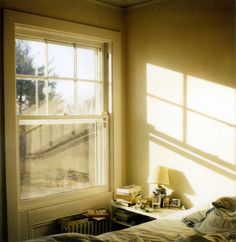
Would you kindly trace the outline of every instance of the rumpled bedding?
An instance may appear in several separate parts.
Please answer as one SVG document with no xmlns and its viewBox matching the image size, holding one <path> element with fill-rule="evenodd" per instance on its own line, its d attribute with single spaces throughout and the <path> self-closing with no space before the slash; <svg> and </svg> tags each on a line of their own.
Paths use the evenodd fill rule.
<svg viewBox="0 0 236 242">
<path fill-rule="evenodd" d="M 201 241 L 236 241 L 236 197 L 222 197 L 211 203 L 214 206 L 207 210 L 203 211 L 198 211 L 187 216 L 181 220 L 188 226 L 194 228 L 198 232 L 201 237 Z M 199 241 L 197 240 L 185 240 L 188 241 Z M 192 239 L 196 238 L 196 236 L 193 236 Z M 207 238 L 209 240 L 203 240 Z"/>
<path fill-rule="evenodd" d="M 98 236 L 86 235 L 74 233 L 59 234 L 55 235 L 47 236 L 43 238 L 32 240 L 30 242 L 34 241 L 35 242 L 79 242 L 77 241 L 86 242 L 90 241 L 119 242 L 159 242 L 180 241 L 185 238 L 190 236 L 196 234 L 195 230 L 186 226 L 186 225 L 179 220 L 169 219 L 159 219 L 161 220 L 156 220 L 149 222 L 136 226 L 122 230 L 106 233 Z"/>
<path fill-rule="evenodd" d="M 86 242 L 90 241 L 119 242 L 236 242 L 236 197 L 223 197 L 212 203 L 213 207 L 205 211 L 195 211 L 192 209 L 180 212 L 172 216 L 162 218 L 125 229 L 111 232 L 96 236 L 73 233 L 60 234 L 52 235 L 37 239 L 30 240 L 27 242 Z"/>
<path fill-rule="evenodd" d="M 197 235 L 192 235 L 188 237 L 184 238 L 179 238 L 181 239 L 176 240 L 176 242 L 226 242 L 230 241 L 228 240 L 221 235 L 219 234 L 211 234 L 205 235 L 195 234 Z"/>
</svg>

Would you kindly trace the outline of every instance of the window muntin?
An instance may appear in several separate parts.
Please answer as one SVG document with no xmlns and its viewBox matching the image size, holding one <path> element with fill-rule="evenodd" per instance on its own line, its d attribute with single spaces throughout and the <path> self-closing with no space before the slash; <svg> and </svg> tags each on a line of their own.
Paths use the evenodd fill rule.
<svg viewBox="0 0 236 242">
<path fill-rule="evenodd" d="M 21 37 L 16 37 L 16 101 L 17 109 L 19 141 L 20 181 L 21 188 L 20 195 L 21 199 L 35 198 L 51 194 L 97 186 L 107 186 L 108 181 L 107 144 L 107 118 L 103 113 L 104 92 L 103 87 L 103 58 L 102 47 L 80 46 L 76 43 L 56 43 L 49 40 L 28 40 Z"/>
</svg>

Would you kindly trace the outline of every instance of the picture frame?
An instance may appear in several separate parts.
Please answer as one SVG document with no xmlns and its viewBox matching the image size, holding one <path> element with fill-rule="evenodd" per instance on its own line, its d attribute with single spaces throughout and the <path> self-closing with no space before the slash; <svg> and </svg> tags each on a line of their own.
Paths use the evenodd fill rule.
<svg viewBox="0 0 236 242">
<path fill-rule="evenodd" d="M 169 203 L 170 207 L 180 208 L 181 204 L 181 199 L 178 199 L 174 198 L 170 200 L 170 205 Z"/>
<path fill-rule="evenodd" d="M 152 208 L 155 209 L 159 209 L 161 206 L 161 201 L 162 199 L 161 194 L 160 194 L 153 196 L 152 201 Z"/>
</svg>

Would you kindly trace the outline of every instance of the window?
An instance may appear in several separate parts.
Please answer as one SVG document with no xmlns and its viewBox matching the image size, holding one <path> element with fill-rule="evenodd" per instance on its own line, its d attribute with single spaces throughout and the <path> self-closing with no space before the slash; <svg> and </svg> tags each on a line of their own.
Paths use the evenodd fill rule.
<svg viewBox="0 0 236 242">
<path fill-rule="evenodd" d="M 37 33 L 34 37 L 22 35 L 19 26 L 15 41 L 16 79 L 16 110 L 19 142 L 20 200 L 35 198 L 57 193 L 99 186 L 108 186 L 108 146 L 107 133 L 108 121 L 106 111 L 105 96 L 109 94 L 104 83 L 104 67 L 107 61 L 104 57 L 105 44 L 88 40 L 84 43 L 79 40 L 72 42 L 63 37 L 66 41 L 55 41 L 55 36 L 50 40 L 50 33 L 47 33 L 48 38 L 37 38 Z"/>
<path fill-rule="evenodd" d="M 4 10 L 4 74 L 5 140 L 6 187 L 8 241 L 23 241 L 38 236 L 44 235 L 55 219 L 73 214 L 77 214 L 96 206 L 107 206 L 112 196 L 112 191 L 121 184 L 125 165 L 124 142 L 124 109 L 122 95 L 123 89 L 121 71 L 121 36 L 119 32 L 46 17 L 9 10 Z"/>
</svg>

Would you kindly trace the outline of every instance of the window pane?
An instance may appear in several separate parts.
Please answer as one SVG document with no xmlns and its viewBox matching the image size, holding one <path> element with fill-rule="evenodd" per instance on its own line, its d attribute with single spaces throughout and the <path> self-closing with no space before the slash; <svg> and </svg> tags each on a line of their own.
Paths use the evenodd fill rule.
<svg viewBox="0 0 236 242">
<path fill-rule="evenodd" d="M 101 85 L 100 83 L 82 82 L 78 82 L 78 113 L 81 114 L 101 114 Z"/>
<path fill-rule="evenodd" d="M 21 121 L 19 136 L 20 144 L 20 167 L 21 189 L 21 199 L 25 199 L 38 197 L 56 193 L 85 188 L 96 185 L 105 185 L 107 181 L 107 175 L 104 160 L 105 141 L 103 121 L 83 121 L 78 122 L 72 120 L 62 121 L 45 120 L 44 122 L 36 120 L 31 123 Z"/>
<path fill-rule="evenodd" d="M 38 114 L 45 115 L 46 115 L 47 106 L 46 97 L 47 93 L 46 92 L 46 86 L 45 81 L 38 81 Z"/>
<path fill-rule="evenodd" d="M 20 74 L 33 75 L 40 76 L 45 74 L 45 67 L 44 63 L 45 57 L 45 44 L 42 42 L 36 41 L 32 41 L 16 39 L 16 74 Z"/>
<path fill-rule="evenodd" d="M 77 48 L 77 75 L 79 79 L 96 80 L 96 79 L 98 80 L 100 78 L 96 77 L 98 75 L 97 66 L 97 51 L 94 49 Z"/>
<path fill-rule="evenodd" d="M 56 44 L 53 44 L 49 43 L 48 46 L 48 70 L 49 76 L 60 77 L 74 77 L 74 51 L 73 46 L 68 46 Z"/>
<path fill-rule="evenodd" d="M 33 80 L 20 80 L 18 79 L 16 83 L 16 100 L 17 110 L 17 114 L 32 115 L 36 114 L 37 111 L 36 106 L 36 82 Z"/>
<path fill-rule="evenodd" d="M 58 80 L 54 81 L 50 81 L 48 82 L 49 96 L 49 114 L 58 114 L 62 115 L 67 114 L 73 114 L 74 112 L 74 81 L 64 80 Z"/>
</svg>

